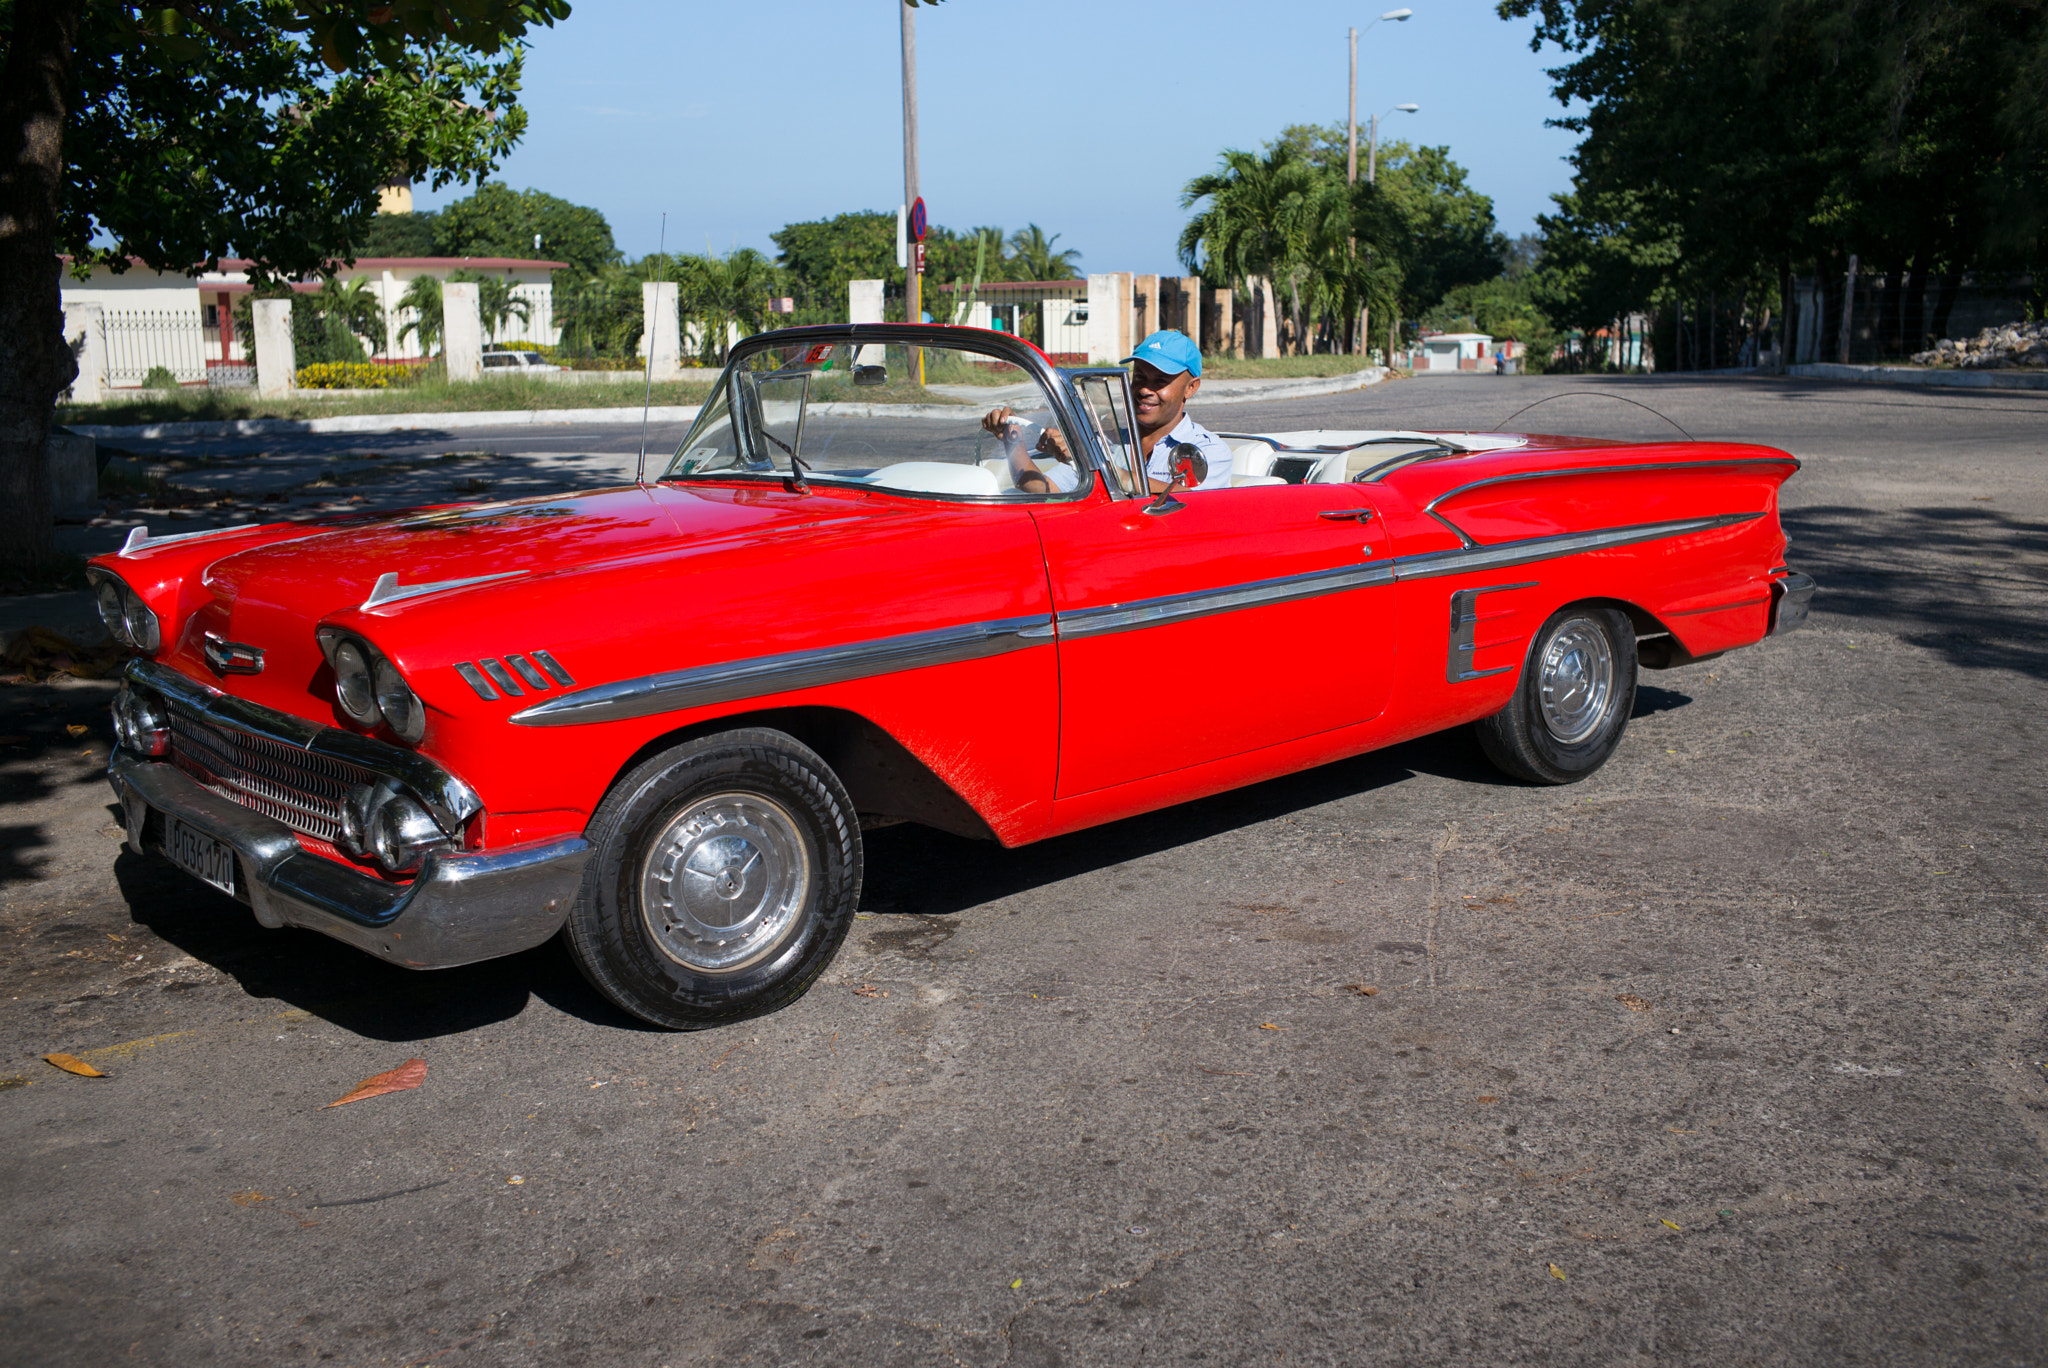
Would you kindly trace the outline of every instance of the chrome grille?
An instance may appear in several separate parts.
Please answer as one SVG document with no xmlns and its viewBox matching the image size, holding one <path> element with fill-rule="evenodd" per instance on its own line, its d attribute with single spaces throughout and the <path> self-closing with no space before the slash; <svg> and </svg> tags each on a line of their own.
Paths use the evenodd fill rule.
<svg viewBox="0 0 2048 1368">
<path fill-rule="evenodd" d="M 173 763 L 209 790 L 306 834 L 334 844 L 340 836 L 343 803 L 351 793 L 373 784 L 376 776 L 362 767 L 265 737 L 217 725 L 174 703 L 170 711 Z"/>
</svg>

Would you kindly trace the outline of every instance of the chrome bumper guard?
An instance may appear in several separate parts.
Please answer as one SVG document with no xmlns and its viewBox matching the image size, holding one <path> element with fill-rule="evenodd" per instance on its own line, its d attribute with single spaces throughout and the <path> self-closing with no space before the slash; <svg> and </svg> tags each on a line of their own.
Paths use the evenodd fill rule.
<svg viewBox="0 0 2048 1368">
<path fill-rule="evenodd" d="M 1807 575 L 1782 566 L 1773 572 L 1769 635 L 1775 635 L 1790 631 L 1804 624 L 1809 614 L 1810 602 L 1817 588 L 1816 580 Z"/>
<path fill-rule="evenodd" d="M 391 884 L 305 850 L 290 827 L 209 791 L 169 763 L 115 751 L 108 777 L 124 809 L 128 846 L 139 854 L 162 853 L 166 815 L 227 844 L 237 854 L 236 895 L 249 903 L 258 922 L 267 927 L 293 926 L 314 930 L 405 967 L 421 969 L 451 967 L 530 949 L 548 940 L 563 925 L 579 886 L 591 846 L 579 836 L 482 853 L 431 853 L 411 884 Z"/>
</svg>

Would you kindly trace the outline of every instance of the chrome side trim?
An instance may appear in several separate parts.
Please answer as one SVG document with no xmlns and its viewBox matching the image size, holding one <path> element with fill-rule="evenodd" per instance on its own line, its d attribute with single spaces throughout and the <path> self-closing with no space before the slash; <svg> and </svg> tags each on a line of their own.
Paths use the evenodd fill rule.
<svg viewBox="0 0 2048 1368">
<path fill-rule="evenodd" d="M 1477 610 L 1477 601 L 1482 594 L 1535 587 L 1539 582 L 1529 581 L 1471 588 L 1453 592 L 1450 601 L 1450 626 L 1446 658 L 1446 680 L 1452 683 L 1467 682 L 1508 672 L 1518 667 L 1514 664 L 1483 670 L 1470 669 L 1470 663 L 1477 648 L 1476 627 L 1482 616 Z"/>
<path fill-rule="evenodd" d="M 525 574 L 523 569 L 400 587 L 397 572 L 387 572 L 379 576 L 368 596 L 358 608 L 366 610 L 394 602 L 447 590 L 474 585 Z"/>
<path fill-rule="evenodd" d="M 1058 640 L 1073 640 L 1177 622 L 1203 616 L 1383 584 L 1524 564 L 1588 551 L 1689 534 L 1754 520 L 1764 513 L 1742 513 L 1535 538 L 1500 546 L 1456 549 L 1252 582 L 1226 587 L 1080 610 L 1058 616 L 1000 620 L 859 642 L 817 651 L 799 651 L 662 673 L 587 688 L 536 704 L 512 715 L 512 722 L 532 726 L 570 725 L 623 719 L 815 687 L 875 675 L 988 656 Z M 502 687 L 512 684 L 500 666 L 491 676 Z"/>
<path fill-rule="evenodd" d="M 1206 590 L 1075 611 L 1060 615 L 1056 633 L 1064 641 L 1158 625 L 1217 613 L 1323 595 L 1394 581 L 1397 567 L 1392 562 L 1348 566 L 1244 584 L 1220 590 Z"/>
<path fill-rule="evenodd" d="M 228 695 L 150 659 L 131 659 L 122 676 L 131 684 L 155 692 L 198 713 L 213 725 L 234 729 L 354 765 L 395 780 L 426 803 L 445 830 L 456 831 L 483 806 L 480 798 L 466 783 L 415 751 L 336 727 L 324 726 Z"/>
<path fill-rule="evenodd" d="M 1457 486 L 1435 497 L 1423 509 L 1432 513 L 1440 504 L 1470 490 L 1502 483 L 1578 476 L 1760 465 L 1791 465 L 1795 471 L 1801 467 L 1797 458 L 1787 455 L 1773 458 L 1751 457 L 1732 457 L 1727 459 L 1679 462 L 1652 462 L 1530 471 L 1494 476 Z"/>
<path fill-rule="evenodd" d="M 1494 546 L 1479 546 L 1401 557 L 1391 564 L 1397 578 L 1403 581 L 1465 573 L 1473 570 L 1511 567 L 1584 552 L 1674 537 L 1740 524 L 1766 516 L 1763 512 L 1723 515 L 1525 539 Z"/>
<path fill-rule="evenodd" d="M 512 722 L 532 726 L 570 725 L 623 719 L 826 685 L 876 675 L 986 657 L 1039 645 L 1048 638 L 1025 635 L 1036 629 L 1051 632 L 1052 618 L 1039 616 L 985 622 L 889 637 L 819 650 L 806 650 L 668 672 L 588 688 L 535 704 L 511 716 Z"/>
</svg>

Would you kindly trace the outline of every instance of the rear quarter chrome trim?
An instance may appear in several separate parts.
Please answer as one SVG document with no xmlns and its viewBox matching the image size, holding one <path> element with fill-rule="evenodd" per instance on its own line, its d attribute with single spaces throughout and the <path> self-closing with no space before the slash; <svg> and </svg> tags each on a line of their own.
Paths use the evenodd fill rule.
<svg viewBox="0 0 2048 1368">
<path fill-rule="evenodd" d="M 533 705 L 511 716 L 511 721 L 526 726 L 558 726 L 618 720 L 845 682 L 870 676 L 982 658 L 1052 642 L 1051 616 L 999 620 L 900 635 L 824 649 L 786 653 L 663 673 L 586 688 Z"/>
</svg>

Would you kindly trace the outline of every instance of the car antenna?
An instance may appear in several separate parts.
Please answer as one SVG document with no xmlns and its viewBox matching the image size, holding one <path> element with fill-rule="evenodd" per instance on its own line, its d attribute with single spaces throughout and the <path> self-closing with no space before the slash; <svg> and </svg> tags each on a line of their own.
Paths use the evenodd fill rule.
<svg viewBox="0 0 2048 1368">
<path fill-rule="evenodd" d="M 636 478 L 636 485 L 645 485 L 648 422 L 651 405 L 651 377 L 655 338 L 650 336 L 645 339 L 647 357 L 646 382 L 643 400 L 643 420 Z M 656 307 L 660 308 L 662 276 L 665 269 L 665 234 L 666 216 L 665 211 L 662 216 L 657 257 L 657 280 Z"/>
<path fill-rule="evenodd" d="M 1578 396 L 1587 396 L 1611 399 L 1630 404 L 1646 411 L 1678 430 L 1688 442 L 1698 440 L 1679 424 L 1667 415 L 1648 405 L 1626 397 L 1605 392 L 1583 388 L 1562 391 L 1537 400 L 1517 410 L 1494 427 L 1496 431 L 1504 429 L 1506 424 L 1522 414 L 1539 405 L 1556 399 Z"/>
</svg>

